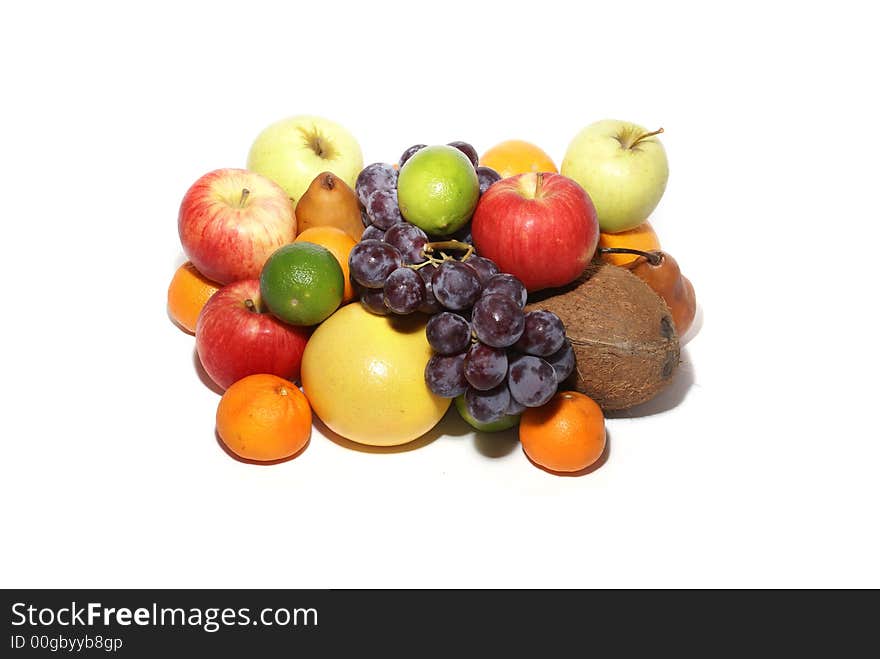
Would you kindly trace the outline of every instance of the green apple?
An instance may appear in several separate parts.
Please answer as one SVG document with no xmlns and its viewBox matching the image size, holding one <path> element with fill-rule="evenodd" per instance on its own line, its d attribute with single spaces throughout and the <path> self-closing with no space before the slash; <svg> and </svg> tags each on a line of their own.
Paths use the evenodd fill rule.
<svg viewBox="0 0 880 659">
<path fill-rule="evenodd" d="M 561 174 L 575 180 L 587 191 L 596 209 L 601 232 L 614 233 L 630 230 L 644 222 L 656 207 L 664 193 L 668 177 L 668 164 L 664 148 L 657 136 L 663 129 L 651 132 L 640 126 L 629 122 L 614 120 L 602 120 L 585 127 L 570 143 L 561 165 Z"/>
<path fill-rule="evenodd" d="M 462 151 L 450 145 L 436 145 L 420 149 L 406 161 L 399 174 L 398 181 L 398 202 L 401 214 L 406 220 L 432 235 L 445 236 L 455 232 L 469 221 L 479 199 L 479 181 L 473 164 Z"/>
<path fill-rule="evenodd" d="M 455 407 L 460 415 L 467 423 L 478 431 L 487 432 L 496 432 L 509 429 L 517 425 L 520 419 L 520 415 L 507 415 L 496 421 L 489 423 L 483 423 L 473 418 L 468 412 L 464 394 L 454 398 Z"/>
<path fill-rule="evenodd" d="M 258 173 L 274 181 L 285 190 L 295 204 L 319 173 L 330 171 L 354 189 L 356 178 L 363 167 L 363 158 L 360 145 L 350 132 L 336 122 L 316 116 L 300 115 L 280 120 L 264 129 L 258 136 L 251 147 L 247 160 L 247 169 Z"/>
</svg>

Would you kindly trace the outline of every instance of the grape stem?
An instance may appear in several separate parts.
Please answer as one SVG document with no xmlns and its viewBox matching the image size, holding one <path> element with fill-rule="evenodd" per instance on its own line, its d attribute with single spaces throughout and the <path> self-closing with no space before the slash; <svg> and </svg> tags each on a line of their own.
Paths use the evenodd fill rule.
<svg viewBox="0 0 880 659">
<path fill-rule="evenodd" d="M 474 252 L 474 247 L 467 243 L 456 240 L 429 242 L 424 245 L 421 252 L 426 261 L 422 263 L 408 266 L 413 269 L 417 270 L 428 265 L 438 266 L 445 261 L 452 260 L 466 261 Z M 465 253 L 459 260 L 441 250 L 464 250 Z M 434 256 L 438 251 L 441 258 Z"/>
<path fill-rule="evenodd" d="M 601 254 L 631 254 L 644 257 L 652 266 L 659 266 L 663 261 L 663 253 L 660 251 L 652 251 L 648 252 L 630 248 L 616 248 L 600 247 L 596 250 Z"/>
</svg>

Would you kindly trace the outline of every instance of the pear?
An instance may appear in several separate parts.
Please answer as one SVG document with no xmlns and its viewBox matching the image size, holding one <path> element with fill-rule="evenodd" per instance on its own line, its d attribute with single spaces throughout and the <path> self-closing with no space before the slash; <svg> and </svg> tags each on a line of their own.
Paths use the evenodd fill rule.
<svg viewBox="0 0 880 659">
<path fill-rule="evenodd" d="M 297 222 L 297 232 L 301 233 L 309 228 L 321 226 L 332 226 L 343 230 L 355 240 L 359 241 L 364 230 L 359 202 L 355 193 L 347 183 L 328 170 L 319 174 L 311 183 L 306 191 L 296 204 L 295 211 Z"/>
</svg>

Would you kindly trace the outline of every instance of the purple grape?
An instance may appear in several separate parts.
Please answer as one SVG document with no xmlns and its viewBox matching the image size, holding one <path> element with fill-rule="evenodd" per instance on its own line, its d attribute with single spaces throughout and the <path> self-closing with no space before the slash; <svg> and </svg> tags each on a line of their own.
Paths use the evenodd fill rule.
<svg viewBox="0 0 880 659">
<path fill-rule="evenodd" d="M 485 286 L 483 293 L 484 295 L 495 294 L 502 294 L 514 300 L 522 310 L 525 306 L 528 296 L 528 292 L 522 283 L 515 276 L 505 273 L 501 273 L 491 277 Z"/>
<path fill-rule="evenodd" d="M 514 358 L 511 362 L 508 377 L 508 385 L 510 392 L 517 402 L 527 407 L 538 407 L 548 402 L 556 392 L 557 386 L 554 369 L 548 362 L 535 356 L 524 355 Z"/>
<path fill-rule="evenodd" d="M 558 351 L 563 345 L 565 341 L 565 330 L 563 324 L 556 314 L 548 311 L 538 310 L 525 313 L 525 324 L 522 335 L 516 343 L 516 348 L 519 352 L 542 357 L 550 355 Z"/>
<path fill-rule="evenodd" d="M 472 163 L 475 168 L 478 166 L 479 160 L 479 156 L 474 148 L 471 144 L 461 141 L 448 142 L 448 146 L 454 147 L 464 153 Z"/>
<path fill-rule="evenodd" d="M 481 391 L 468 387 L 465 394 L 465 401 L 468 412 L 476 420 L 483 423 L 490 423 L 496 421 L 504 416 L 510 401 L 510 393 L 507 386 L 503 384 L 487 391 Z"/>
<path fill-rule="evenodd" d="M 485 286 L 491 277 L 499 273 L 499 268 L 494 262 L 486 258 L 474 255 L 473 255 L 464 262 L 476 270 L 482 285 Z"/>
<path fill-rule="evenodd" d="M 454 355 L 434 355 L 428 362 L 425 369 L 425 380 L 428 387 L 434 394 L 446 398 L 454 398 L 464 393 L 469 389 L 464 373 L 464 367 L 465 353 Z"/>
<path fill-rule="evenodd" d="M 368 239 L 357 243 L 352 249 L 349 256 L 349 266 L 352 279 L 361 285 L 368 288 L 381 288 L 389 275 L 402 265 L 402 257 L 399 251 L 392 246 L 378 240 Z"/>
<path fill-rule="evenodd" d="M 416 271 L 406 267 L 400 267 L 391 273 L 384 283 L 384 303 L 392 312 L 402 315 L 413 313 L 425 302 L 425 289 L 423 281 Z"/>
<path fill-rule="evenodd" d="M 525 412 L 526 407 L 520 403 L 510 394 L 510 399 L 507 407 L 505 411 L 505 415 L 520 415 L 524 410 Z M 509 385 L 505 385 L 508 387 L 508 391 L 509 389 Z"/>
<path fill-rule="evenodd" d="M 466 309 L 472 306 L 479 296 L 482 288 L 476 270 L 461 262 L 450 260 L 442 263 L 433 274 L 432 281 L 432 287 L 433 293 L 438 302 L 446 308 L 454 311 Z"/>
<path fill-rule="evenodd" d="M 373 163 L 364 168 L 358 175 L 355 186 L 356 195 L 363 206 L 367 206 L 367 200 L 371 194 L 379 190 L 396 190 L 397 184 L 398 171 L 393 168 L 393 166 L 387 163 Z"/>
<path fill-rule="evenodd" d="M 433 293 L 432 279 L 435 269 L 433 265 L 423 267 L 418 270 L 418 273 L 422 279 L 425 285 L 426 297 L 425 303 L 420 307 L 419 311 L 426 314 L 435 314 L 442 311 L 442 307 L 437 301 Z"/>
<path fill-rule="evenodd" d="M 382 289 L 363 288 L 360 295 L 360 300 L 363 306 L 369 311 L 378 315 L 389 315 L 389 310 L 384 303 L 384 293 Z"/>
<path fill-rule="evenodd" d="M 381 229 L 386 230 L 396 224 L 403 222 L 398 205 L 397 190 L 378 190 L 369 196 L 365 205 L 366 210 L 373 224 Z"/>
<path fill-rule="evenodd" d="M 516 343 L 522 334 L 524 326 L 524 313 L 513 299 L 504 295 L 496 293 L 482 296 L 473 307 L 472 316 L 472 324 L 474 332 L 480 341 L 490 346 L 498 348 L 505 348 Z"/>
<path fill-rule="evenodd" d="M 544 359 L 553 367 L 556 378 L 557 385 L 560 385 L 574 370 L 576 363 L 576 357 L 569 339 L 565 339 L 564 345 L 555 353 Z"/>
<path fill-rule="evenodd" d="M 422 263 L 426 260 L 422 250 L 428 241 L 427 236 L 423 230 L 416 226 L 407 222 L 401 222 L 388 229 L 385 235 L 385 241 L 394 246 L 401 252 L 405 263 L 412 264 Z"/>
<path fill-rule="evenodd" d="M 467 353 L 465 361 L 465 377 L 473 388 L 482 391 L 489 390 L 503 383 L 507 375 L 508 361 L 506 350 L 491 347 L 478 342 L 473 345 Z"/>
<path fill-rule="evenodd" d="M 406 161 L 413 155 L 418 151 L 428 146 L 424 144 L 416 144 L 406 149 L 400 157 L 398 161 L 398 166 L 402 168 Z"/>
<path fill-rule="evenodd" d="M 480 193 L 482 196 L 490 186 L 502 178 L 498 172 L 491 168 L 484 166 L 479 166 L 475 168 L 478 177 Z"/>
<path fill-rule="evenodd" d="M 375 240 L 384 241 L 385 236 L 385 232 L 374 225 L 369 225 L 364 231 L 361 237 L 361 241 L 368 240 Z"/>
<path fill-rule="evenodd" d="M 444 312 L 433 316 L 426 325 L 426 336 L 429 344 L 436 353 L 448 355 L 466 351 L 470 345 L 471 337 L 471 327 L 467 320 L 456 314 L 449 312 Z"/>
</svg>

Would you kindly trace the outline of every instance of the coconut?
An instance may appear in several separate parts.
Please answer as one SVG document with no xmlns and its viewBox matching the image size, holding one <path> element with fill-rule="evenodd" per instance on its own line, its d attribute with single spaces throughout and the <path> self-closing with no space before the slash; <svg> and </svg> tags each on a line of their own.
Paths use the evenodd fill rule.
<svg viewBox="0 0 880 659">
<path fill-rule="evenodd" d="M 547 291 L 533 299 L 525 310 L 543 309 L 555 313 L 563 322 L 576 355 L 577 365 L 569 379 L 560 388 L 574 389 L 591 397 L 606 411 L 625 409 L 649 401 L 671 381 L 680 359 L 680 348 L 671 313 L 665 302 L 642 280 L 624 268 L 608 264 L 593 263 L 578 280 L 563 289 Z"/>
</svg>

